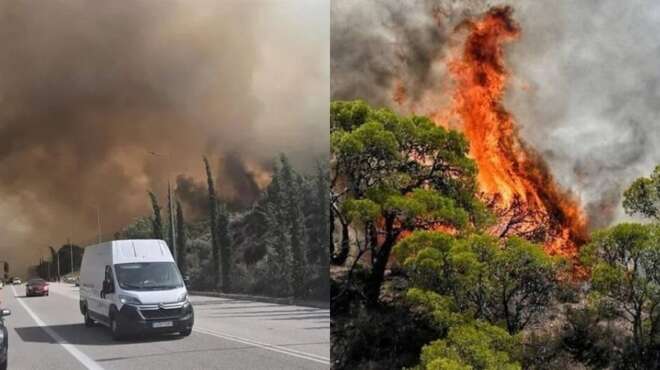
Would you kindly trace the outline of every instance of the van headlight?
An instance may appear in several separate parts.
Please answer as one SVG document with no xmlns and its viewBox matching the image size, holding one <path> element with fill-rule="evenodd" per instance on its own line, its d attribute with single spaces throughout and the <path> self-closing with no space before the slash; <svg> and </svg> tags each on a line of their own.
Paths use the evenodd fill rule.
<svg viewBox="0 0 660 370">
<path fill-rule="evenodd" d="M 124 304 L 134 304 L 139 305 L 141 304 L 140 300 L 134 297 L 125 295 L 119 295 L 118 297 L 121 303 Z"/>
<path fill-rule="evenodd" d="M 189 305 L 190 303 L 189 301 L 187 292 L 184 292 L 184 293 L 180 295 L 177 301 L 178 302 L 180 303 L 183 302 L 183 306 L 185 307 Z"/>
</svg>

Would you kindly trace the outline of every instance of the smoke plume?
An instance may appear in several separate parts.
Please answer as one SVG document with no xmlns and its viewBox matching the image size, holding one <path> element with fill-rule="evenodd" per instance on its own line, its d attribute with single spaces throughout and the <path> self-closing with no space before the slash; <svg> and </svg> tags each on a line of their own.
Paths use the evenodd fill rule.
<svg viewBox="0 0 660 370">
<path fill-rule="evenodd" d="M 0 60 L 0 221 L 2 236 L 0 252 L 17 273 L 47 254 L 47 245 L 61 245 L 70 237 L 79 244 L 96 238 L 98 208 L 105 237 L 150 210 L 146 190 L 155 190 L 164 205 L 168 180 L 180 186 L 177 193 L 192 210 L 198 198 L 186 198 L 187 193 L 200 189 L 185 187 L 186 183 L 205 184 L 203 155 L 211 159 L 219 193 L 234 204 L 247 205 L 267 177 L 271 161 L 280 151 L 289 154 L 298 166 L 312 166 L 314 159 L 327 156 L 329 4 L 322 2 L 295 2 L 141 1 L 129 3 L 77 0 L 40 2 L 7 2 L 0 5 L 0 42 L 4 47 Z"/>
<path fill-rule="evenodd" d="M 457 45 L 456 30 L 465 19 L 477 17 L 493 6 L 508 5 L 514 9 L 513 17 L 521 26 L 520 38 L 506 47 L 507 66 L 512 74 L 504 104 L 520 124 L 520 134 L 527 144 L 543 157 L 557 181 L 576 195 L 587 213 L 592 228 L 605 226 L 625 217 L 620 205 L 622 191 L 635 177 L 648 174 L 660 160 L 660 123 L 657 102 L 660 97 L 660 76 L 656 63 L 660 55 L 660 40 L 655 36 L 660 30 L 660 4 L 648 1 L 619 2 L 614 0 L 602 1 L 479 1 L 421 0 L 413 2 L 386 1 L 363 3 L 336 1 L 332 3 L 331 33 L 332 67 L 331 95 L 333 99 L 364 99 L 373 104 L 393 107 L 404 113 L 430 114 L 447 105 L 448 97 L 437 92 L 450 92 L 452 81 L 445 65 Z M 405 95 L 407 103 L 401 104 L 401 95 Z"/>
</svg>

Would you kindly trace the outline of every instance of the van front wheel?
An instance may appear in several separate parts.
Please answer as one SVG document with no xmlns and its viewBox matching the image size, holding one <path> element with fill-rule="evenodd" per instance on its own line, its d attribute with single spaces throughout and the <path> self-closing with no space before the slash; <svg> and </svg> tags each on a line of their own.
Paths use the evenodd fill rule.
<svg viewBox="0 0 660 370">
<path fill-rule="evenodd" d="M 123 337 L 119 324 L 115 319 L 116 318 L 112 317 L 111 320 L 110 326 L 112 334 L 113 340 L 117 341 L 123 339 Z"/>
<path fill-rule="evenodd" d="M 84 318 L 85 325 L 86 327 L 90 327 L 94 326 L 95 323 L 93 319 L 90 317 L 88 308 L 87 310 L 86 308 Z"/>
</svg>

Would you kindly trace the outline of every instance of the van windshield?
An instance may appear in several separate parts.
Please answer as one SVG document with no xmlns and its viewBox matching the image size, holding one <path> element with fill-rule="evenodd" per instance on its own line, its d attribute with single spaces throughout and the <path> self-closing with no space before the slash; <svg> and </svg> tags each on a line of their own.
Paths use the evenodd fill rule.
<svg viewBox="0 0 660 370">
<path fill-rule="evenodd" d="M 184 285 L 175 263 L 171 262 L 146 262 L 142 263 L 127 263 L 114 265 L 116 273 L 117 280 L 121 288 L 127 290 L 159 290 L 179 288 Z"/>
</svg>

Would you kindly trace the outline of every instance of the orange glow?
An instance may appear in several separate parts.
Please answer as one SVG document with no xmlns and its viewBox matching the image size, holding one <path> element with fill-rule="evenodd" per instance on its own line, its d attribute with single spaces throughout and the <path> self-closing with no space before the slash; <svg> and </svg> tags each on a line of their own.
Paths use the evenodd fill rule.
<svg viewBox="0 0 660 370">
<path fill-rule="evenodd" d="M 567 193 L 560 189 L 550 174 L 543 160 L 520 139 L 515 120 L 502 104 L 508 73 L 504 65 L 503 44 L 517 38 L 521 29 L 511 18 L 511 9 L 507 7 L 492 8 L 481 20 L 462 24 L 460 29 L 467 28 L 468 34 L 460 54 L 448 62 L 448 68 L 455 82 L 455 88 L 452 98 L 452 112 L 461 122 L 461 129 L 470 142 L 470 155 L 478 164 L 479 172 L 477 180 L 480 190 L 496 210 L 516 207 L 518 214 L 525 214 L 525 220 L 504 231 L 513 235 L 522 234 L 533 228 L 541 228 L 543 232 L 541 238 L 547 252 L 573 258 L 586 239 L 586 224 L 584 214 L 575 200 Z M 431 115 L 438 125 L 446 126 L 444 115 Z M 496 226 L 495 234 L 502 233 Z"/>
</svg>

